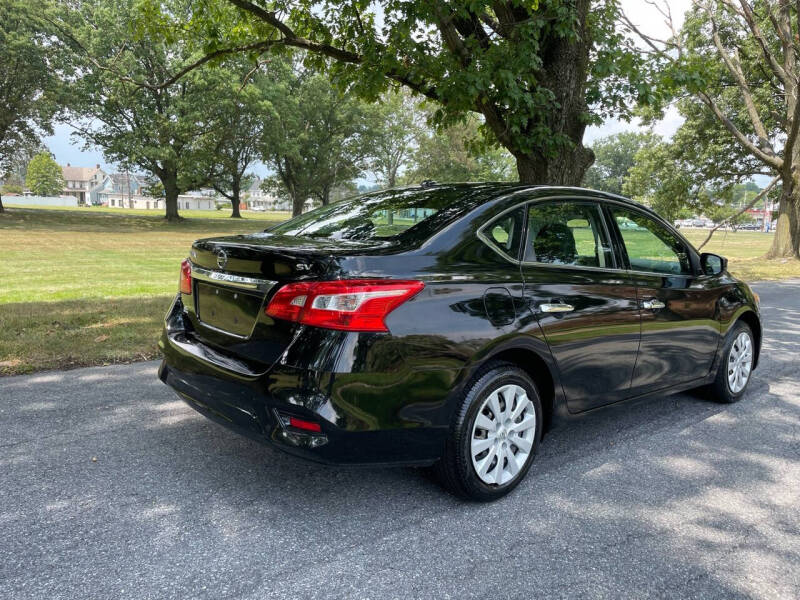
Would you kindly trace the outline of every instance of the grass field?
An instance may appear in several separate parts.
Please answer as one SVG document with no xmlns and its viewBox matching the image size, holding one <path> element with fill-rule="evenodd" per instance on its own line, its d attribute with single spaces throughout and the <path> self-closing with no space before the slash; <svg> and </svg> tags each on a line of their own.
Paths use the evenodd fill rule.
<svg viewBox="0 0 800 600">
<path fill-rule="evenodd" d="M 157 357 L 156 343 L 164 314 L 177 288 L 179 262 L 187 255 L 192 241 L 201 237 L 257 231 L 288 217 L 285 213 L 246 213 L 243 220 L 228 219 L 228 211 L 184 211 L 185 220 L 177 224 L 167 224 L 159 211 L 90 208 L 76 209 L 11 208 L 0 216 L 0 240 L 4 254 L 0 266 L 0 375 L 25 373 L 37 370 L 132 361 Z M 747 280 L 800 277 L 800 261 L 765 261 L 759 258 L 768 250 L 772 236 L 756 232 L 718 232 L 706 249 L 729 257 L 731 272 Z M 702 241 L 707 231 L 690 229 L 683 232 L 694 244 Z"/>
<path fill-rule="evenodd" d="M 156 342 L 165 312 L 177 288 L 179 265 L 195 239 L 210 236 L 258 231 L 289 216 L 283 213 L 247 213 L 243 220 L 228 219 L 221 211 L 184 211 L 185 220 L 177 224 L 167 224 L 160 212 L 117 209 L 34 209 L 12 207 L 0 217 L 0 240 L 4 253 L 0 266 L 0 375 L 24 373 L 36 370 L 132 361 L 157 357 Z"/>
</svg>

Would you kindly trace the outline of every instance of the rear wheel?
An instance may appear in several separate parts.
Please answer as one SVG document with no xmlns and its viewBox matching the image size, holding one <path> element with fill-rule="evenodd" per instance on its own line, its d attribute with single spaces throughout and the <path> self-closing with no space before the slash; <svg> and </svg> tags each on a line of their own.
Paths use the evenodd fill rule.
<svg viewBox="0 0 800 600">
<path fill-rule="evenodd" d="M 444 455 L 435 468 L 443 485 L 457 495 L 479 501 L 489 501 L 499 498 L 513 490 L 525 476 L 535 456 L 542 430 L 542 414 L 540 398 L 535 384 L 524 371 L 508 363 L 492 363 L 482 370 L 468 387 L 458 405 Z"/>
<path fill-rule="evenodd" d="M 725 403 L 736 402 L 743 396 L 750 381 L 754 358 L 754 344 L 752 331 L 747 324 L 740 321 L 734 325 L 727 338 L 716 377 L 710 388 L 711 393 L 714 400 Z"/>
</svg>

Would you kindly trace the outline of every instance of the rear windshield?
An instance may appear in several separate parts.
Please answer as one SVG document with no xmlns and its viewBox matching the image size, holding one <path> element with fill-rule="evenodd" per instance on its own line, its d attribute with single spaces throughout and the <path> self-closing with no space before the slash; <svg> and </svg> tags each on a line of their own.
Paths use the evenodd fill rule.
<svg viewBox="0 0 800 600">
<path fill-rule="evenodd" d="M 348 240 L 376 240 L 397 238 L 406 234 L 427 237 L 446 223 L 464 214 L 479 204 L 497 193 L 497 187 L 492 188 L 493 194 L 482 186 L 446 187 L 448 188 L 390 190 L 347 199 L 306 213 L 268 230 L 272 234 Z"/>
</svg>

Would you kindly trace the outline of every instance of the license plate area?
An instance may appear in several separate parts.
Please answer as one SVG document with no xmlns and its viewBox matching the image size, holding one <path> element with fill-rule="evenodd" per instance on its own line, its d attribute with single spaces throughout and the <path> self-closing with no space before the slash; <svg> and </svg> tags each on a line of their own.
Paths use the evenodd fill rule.
<svg viewBox="0 0 800 600">
<path fill-rule="evenodd" d="M 252 332 L 263 302 L 263 296 L 221 286 L 203 283 L 198 281 L 196 285 L 197 303 L 196 309 L 198 318 L 201 323 L 217 330 L 243 337 L 248 337 Z"/>
</svg>

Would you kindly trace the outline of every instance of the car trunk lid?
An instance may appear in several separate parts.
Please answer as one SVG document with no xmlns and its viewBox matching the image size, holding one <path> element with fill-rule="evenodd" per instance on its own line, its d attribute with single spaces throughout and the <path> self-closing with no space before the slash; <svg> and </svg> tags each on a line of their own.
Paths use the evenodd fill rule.
<svg viewBox="0 0 800 600">
<path fill-rule="evenodd" d="M 388 246 L 387 242 L 347 242 L 289 236 L 275 236 L 258 234 L 206 239 L 194 242 L 190 257 L 192 263 L 193 297 L 184 297 L 184 303 L 197 336 L 202 341 L 240 358 L 266 366 L 273 364 L 291 343 L 296 327 L 294 323 L 271 318 L 265 314 L 265 308 L 276 291 L 287 283 L 330 278 L 328 272 L 336 255 L 357 253 L 368 249 L 375 250 L 377 246 Z"/>
</svg>

